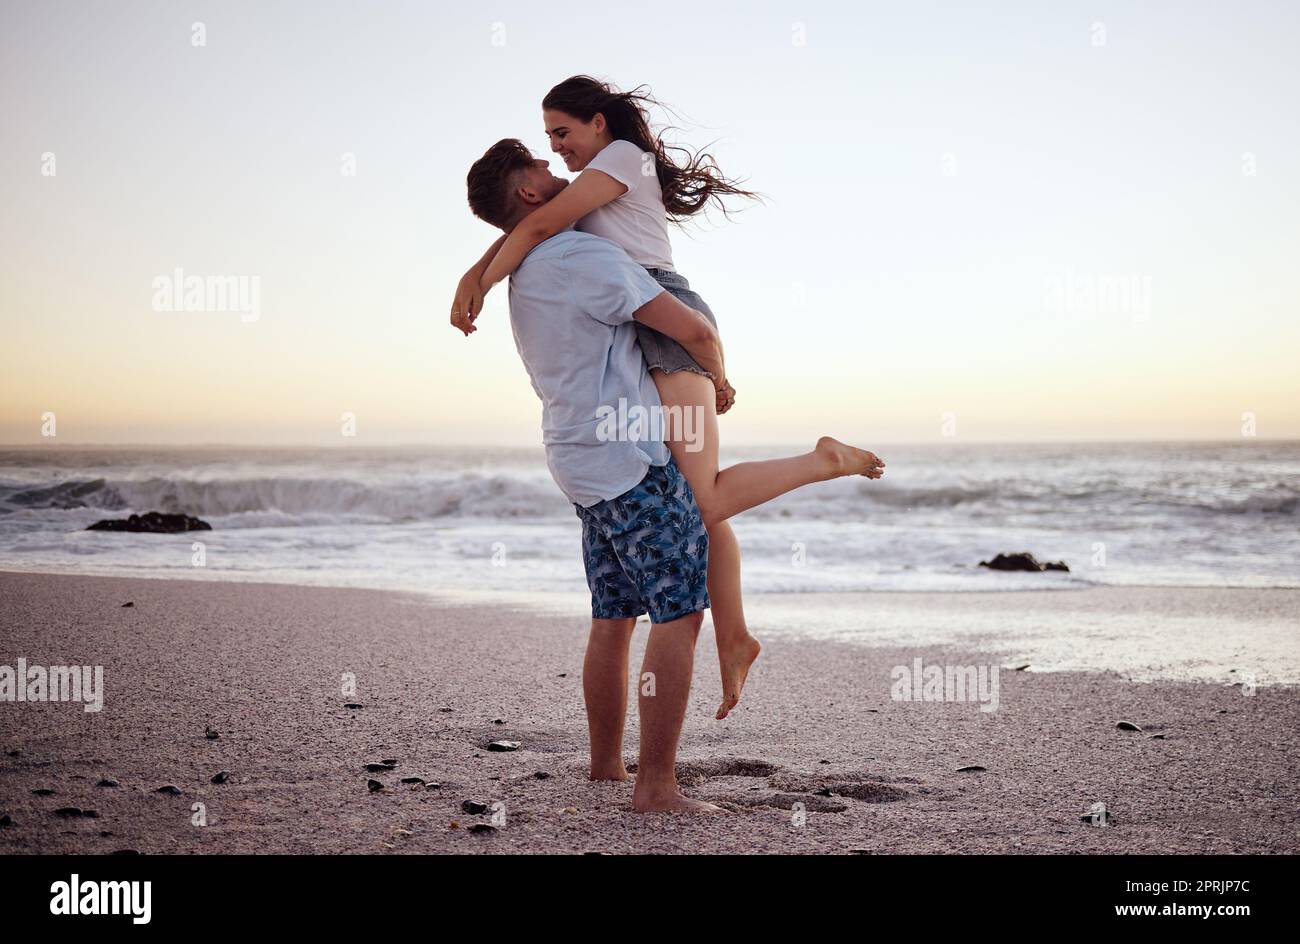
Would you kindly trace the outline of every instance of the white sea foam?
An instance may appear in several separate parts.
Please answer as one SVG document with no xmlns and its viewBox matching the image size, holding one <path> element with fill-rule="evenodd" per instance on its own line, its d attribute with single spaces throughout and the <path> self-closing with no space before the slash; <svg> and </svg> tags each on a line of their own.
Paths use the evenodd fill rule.
<svg viewBox="0 0 1300 944">
<path fill-rule="evenodd" d="M 57 447 L 0 451 L 0 566 L 432 589 L 582 589 L 575 512 L 549 479 L 540 450 L 428 449 L 81 449 Z M 800 591 L 1014 589 L 1094 583 L 1300 587 L 1300 443 L 1243 442 L 1227 444 L 1189 444 L 877 447 L 889 464 L 885 480 L 847 479 L 806 488 L 738 518 L 747 592 Z M 84 532 L 94 520 L 153 510 L 197 515 L 213 525 L 213 532 L 168 536 Z M 975 566 L 1002 550 L 1068 561 L 1070 574 L 1001 574 Z M 193 567 L 191 546 L 196 539 L 206 545 L 205 567 Z M 766 458 L 778 449 L 725 459 Z"/>
</svg>

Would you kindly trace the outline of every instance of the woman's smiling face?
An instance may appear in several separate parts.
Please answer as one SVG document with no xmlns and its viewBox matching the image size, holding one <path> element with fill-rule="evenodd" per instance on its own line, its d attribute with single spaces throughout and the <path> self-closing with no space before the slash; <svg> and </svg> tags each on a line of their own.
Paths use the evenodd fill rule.
<svg viewBox="0 0 1300 944">
<path fill-rule="evenodd" d="M 561 111 L 544 109 L 543 114 L 545 128 L 552 151 L 560 156 L 569 170 L 574 172 L 581 171 L 612 139 L 603 115 L 596 113 L 588 123 Z"/>
</svg>

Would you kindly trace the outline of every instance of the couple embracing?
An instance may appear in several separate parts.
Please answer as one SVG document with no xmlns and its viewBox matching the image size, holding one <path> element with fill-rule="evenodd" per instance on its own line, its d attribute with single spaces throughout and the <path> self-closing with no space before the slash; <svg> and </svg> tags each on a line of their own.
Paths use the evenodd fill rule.
<svg viewBox="0 0 1300 944">
<path fill-rule="evenodd" d="M 718 468 L 718 418 L 735 404 L 713 313 L 674 267 L 667 227 L 728 198 L 754 196 L 721 173 L 708 156 L 665 144 L 649 123 L 650 95 L 640 90 L 621 92 L 591 77 L 577 76 L 558 84 L 542 100 L 542 115 L 551 148 L 577 176 L 572 182 L 557 177 L 517 139 L 499 140 L 468 171 L 468 198 L 472 213 L 505 233 L 460 280 L 450 321 L 468 336 L 474 332 L 486 292 L 508 276 L 510 320 L 517 348 L 542 406 L 542 432 L 550 472 L 581 520 L 581 548 L 592 600 L 592 623 L 582 674 L 590 738 L 592 780 L 628 780 L 621 750 L 628 698 L 629 648 L 637 616 L 648 613 L 652 624 L 640 676 L 655 682 L 639 690 L 640 756 L 632 802 L 638 811 L 717 811 L 717 806 L 682 795 L 675 778 L 676 753 L 691 684 L 696 642 L 705 609 L 711 609 L 723 686 L 718 720 L 734 709 L 761 646 L 746 627 L 740 589 L 740 552 L 729 518 L 803 485 L 847 475 L 880 478 L 885 464 L 874 454 L 823 436 L 807 454 Z M 625 424 L 611 435 L 609 416 L 664 416 L 666 422 Z"/>
</svg>

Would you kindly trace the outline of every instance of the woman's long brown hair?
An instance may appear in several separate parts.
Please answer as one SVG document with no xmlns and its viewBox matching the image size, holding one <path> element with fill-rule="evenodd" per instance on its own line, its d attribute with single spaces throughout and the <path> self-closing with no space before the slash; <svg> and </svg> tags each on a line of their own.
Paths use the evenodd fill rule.
<svg viewBox="0 0 1300 944">
<path fill-rule="evenodd" d="M 685 147 L 665 143 L 662 133 L 652 131 L 648 117 L 648 106 L 659 106 L 644 85 L 624 93 L 590 76 L 579 75 L 565 80 L 550 90 L 542 101 L 543 109 L 562 112 L 588 123 L 598 113 L 602 114 L 614 139 L 630 141 L 643 151 L 654 155 L 656 172 L 669 218 L 678 223 L 705 209 L 712 201 L 726 214 L 730 211 L 724 199 L 732 196 L 758 200 L 759 194 L 741 188 L 740 182 L 723 175 L 712 156 L 703 151 L 693 152 Z"/>
</svg>

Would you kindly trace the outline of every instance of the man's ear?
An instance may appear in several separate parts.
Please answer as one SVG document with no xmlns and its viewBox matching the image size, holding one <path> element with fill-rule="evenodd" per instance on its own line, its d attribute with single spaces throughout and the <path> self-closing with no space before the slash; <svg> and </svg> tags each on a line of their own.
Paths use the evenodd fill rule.
<svg viewBox="0 0 1300 944">
<path fill-rule="evenodd" d="M 526 185 L 522 185 L 516 188 L 516 196 L 524 203 L 530 206 L 535 206 L 544 202 L 536 191 Z"/>
</svg>

